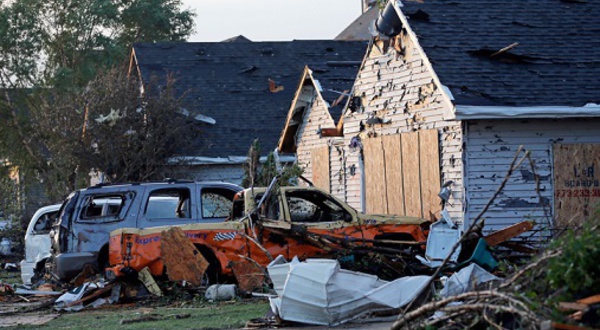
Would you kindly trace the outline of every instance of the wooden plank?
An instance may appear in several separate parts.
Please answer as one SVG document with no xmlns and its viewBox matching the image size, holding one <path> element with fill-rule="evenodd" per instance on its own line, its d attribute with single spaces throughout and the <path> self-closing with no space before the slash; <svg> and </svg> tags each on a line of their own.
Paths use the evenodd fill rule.
<svg viewBox="0 0 600 330">
<path fill-rule="evenodd" d="M 530 230 L 533 228 L 533 222 L 529 221 L 524 221 L 519 223 L 515 224 L 494 232 L 488 235 L 484 238 L 486 242 L 490 246 L 495 246 L 510 239 Z"/>
<path fill-rule="evenodd" d="M 419 147 L 420 169 L 421 189 L 422 211 L 422 215 L 437 214 L 441 209 L 440 200 L 438 196 L 441 187 L 440 178 L 439 145 L 438 131 L 434 129 L 430 130 L 419 131 Z"/>
<path fill-rule="evenodd" d="M 589 305 L 600 303 L 600 294 L 597 294 L 592 296 L 577 300 L 577 303 Z"/>
<path fill-rule="evenodd" d="M 402 155 L 403 185 L 405 208 L 407 216 L 423 217 L 422 210 L 420 174 L 419 163 L 420 159 L 419 152 L 419 137 L 418 132 L 410 132 L 401 134 Z"/>
<path fill-rule="evenodd" d="M 263 288 L 266 277 L 265 272 L 256 262 L 249 260 L 242 259 L 242 260 L 235 262 L 231 262 L 231 267 L 238 284 L 239 289 L 244 292 L 252 292 Z"/>
<path fill-rule="evenodd" d="M 209 264 L 185 234 L 181 228 L 177 227 L 172 227 L 168 230 L 161 232 L 161 254 L 169 280 L 174 281 L 181 281 L 185 280 L 195 286 L 201 286 L 202 277 Z"/>
<path fill-rule="evenodd" d="M 577 310 L 582 311 L 588 308 L 589 306 L 585 304 L 573 302 L 559 302 L 559 304 L 558 306 L 560 310 L 565 311 Z"/>
<path fill-rule="evenodd" d="M 596 175 L 600 169 L 600 144 L 556 144 L 553 146 L 554 164 L 554 189 L 555 211 L 555 224 L 557 228 L 572 228 L 581 226 L 586 220 L 593 216 L 596 205 L 600 202 L 600 178 Z"/>
<path fill-rule="evenodd" d="M 312 181 L 315 186 L 326 191 L 326 192 L 330 192 L 330 179 L 329 175 L 330 171 L 329 152 L 329 145 L 325 145 L 320 147 L 314 148 L 311 152 L 312 176 Z"/>
<path fill-rule="evenodd" d="M 362 140 L 365 172 L 365 190 L 366 212 L 371 213 L 387 213 L 387 198 L 384 156 L 382 146 L 382 139 L 379 137 Z"/>
<path fill-rule="evenodd" d="M 402 173 L 402 160 L 401 139 L 401 135 L 397 134 L 383 136 L 382 139 L 385 162 L 385 170 L 387 186 L 387 214 L 406 215 L 406 212 L 404 202 L 404 197 Z"/>
</svg>

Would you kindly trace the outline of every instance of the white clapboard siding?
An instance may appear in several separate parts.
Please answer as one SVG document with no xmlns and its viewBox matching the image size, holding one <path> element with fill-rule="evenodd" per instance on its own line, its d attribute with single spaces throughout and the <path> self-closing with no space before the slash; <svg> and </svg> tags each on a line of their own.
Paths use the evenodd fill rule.
<svg viewBox="0 0 600 330">
<path fill-rule="evenodd" d="M 368 54 L 354 86 L 353 95 L 361 98 L 363 107 L 354 113 L 346 113 L 344 120 L 344 144 L 348 147 L 353 137 L 360 136 L 362 140 L 374 136 L 398 134 L 422 130 L 437 129 L 441 170 L 440 184 L 450 180 L 454 181 L 451 202 L 447 207 L 452 217 L 461 223 L 463 217 L 462 156 L 462 128 L 460 122 L 443 120 L 451 110 L 447 102 L 443 102 L 444 98 L 442 88 L 435 83 L 434 75 L 425 63 L 424 56 L 407 35 L 401 35 L 402 43 L 406 48 L 408 56 L 399 54 L 393 49 L 382 50 L 376 47 Z M 363 210 L 364 202 L 363 175 L 359 152 L 348 152 L 346 156 L 346 201 L 358 210 Z M 369 126 L 365 123 L 369 116 L 376 116 L 390 122 L 386 124 Z M 352 176 L 350 168 L 354 168 L 356 172 Z"/>
<path fill-rule="evenodd" d="M 466 161 L 465 180 L 468 205 L 466 214 L 469 220 L 473 220 L 483 209 L 506 176 L 510 165 L 520 145 L 531 152 L 531 157 L 535 164 L 533 170 L 528 160 L 524 161 L 520 168 L 512 174 L 505 187 L 484 215 L 487 231 L 497 230 L 514 223 L 525 220 L 534 220 L 537 224 L 534 230 L 540 240 L 552 233 L 546 230 L 552 227 L 554 210 L 553 165 L 552 150 L 555 143 L 567 144 L 572 143 L 600 143 L 600 119 L 586 118 L 584 119 L 559 119 L 503 120 L 481 120 L 468 122 L 467 135 L 465 139 L 466 149 Z M 536 191 L 533 171 L 539 176 L 539 191 Z M 540 198 L 544 201 L 540 205 Z"/>
</svg>

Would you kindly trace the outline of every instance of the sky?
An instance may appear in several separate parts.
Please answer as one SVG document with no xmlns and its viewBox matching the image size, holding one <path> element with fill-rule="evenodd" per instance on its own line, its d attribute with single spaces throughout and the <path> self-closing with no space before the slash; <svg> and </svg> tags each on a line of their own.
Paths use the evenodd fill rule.
<svg viewBox="0 0 600 330">
<path fill-rule="evenodd" d="M 243 35 L 253 41 L 283 41 L 297 39 L 333 39 L 361 14 L 361 0 L 183 0 L 183 9 L 193 9 L 196 13 L 196 33 L 189 37 L 187 41 L 196 42 L 220 41 L 234 36 Z"/>
</svg>

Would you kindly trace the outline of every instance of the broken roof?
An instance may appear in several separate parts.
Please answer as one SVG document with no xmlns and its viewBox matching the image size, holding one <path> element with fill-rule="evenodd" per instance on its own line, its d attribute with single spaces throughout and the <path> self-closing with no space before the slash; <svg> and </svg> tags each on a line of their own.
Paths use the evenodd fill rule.
<svg viewBox="0 0 600 330">
<path fill-rule="evenodd" d="M 443 84 L 449 87 L 455 99 L 455 104 L 468 105 L 497 105 L 520 106 L 552 105 L 581 106 L 590 103 L 600 103 L 600 27 L 600 2 L 580 0 L 525 0 L 521 1 L 507 0 L 502 1 L 490 0 L 469 1 L 465 0 L 429 0 L 425 1 L 403 1 L 401 10 L 407 17 L 410 25 Z M 497 52 L 511 45 L 503 52 Z"/>
<path fill-rule="evenodd" d="M 245 156 L 253 140 L 258 137 L 263 151 L 272 151 L 276 146 L 303 69 L 307 65 L 317 74 L 324 90 L 342 91 L 351 89 L 367 46 L 365 41 L 296 40 L 288 42 L 205 42 L 183 43 L 135 43 L 133 51 L 143 78 L 146 82 L 151 75 L 163 76 L 170 72 L 178 79 L 175 85 L 179 92 L 189 91 L 185 99 L 196 104 L 189 110 L 211 118 L 217 122 L 213 125 L 207 124 L 196 140 L 197 144 L 188 150 L 186 156 L 220 157 Z M 323 96 L 330 103 L 340 96 L 333 92 L 325 92 Z"/>
</svg>

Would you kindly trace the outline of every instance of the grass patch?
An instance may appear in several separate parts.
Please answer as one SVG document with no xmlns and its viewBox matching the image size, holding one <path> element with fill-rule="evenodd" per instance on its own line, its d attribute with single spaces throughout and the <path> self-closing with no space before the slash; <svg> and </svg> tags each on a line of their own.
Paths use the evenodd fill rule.
<svg viewBox="0 0 600 330">
<path fill-rule="evenodd" d="M 0 281 L 1 283 L 13 285 L 14 284 L 22 284 L 21 280 L 20 273 L 19 271 L 7 271 L 1 268 L 0 273 Z"/>
<path fill-rule="evenodd" d="M 7 329 L 83 329 L 87 328 L 102 329 L 158 329 L 162 330 L 203 329 L 231 329 L 243 327 L 250 319 L 265 316 L 269 309 L 269 303 L 263 300 L 252 300 L 232 303 L 218 303 L 212 304 L 208 303 L 197 305 L 193 307 L 138 307 L 118 309 L 92 310 L 73 313 L 66 313 L 42 326 L 21 326 Z M 121 320 L 129 320 L 141 318 L 159 318 L 167 316 L 164 320 L 138 322 L 125 324 L 121 324 Z M 187 315 L 191 315 L 185 318 L 177 319 L 174 315 Z"/>
</svg>

